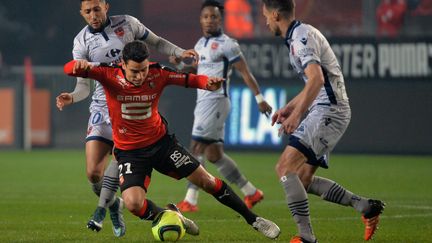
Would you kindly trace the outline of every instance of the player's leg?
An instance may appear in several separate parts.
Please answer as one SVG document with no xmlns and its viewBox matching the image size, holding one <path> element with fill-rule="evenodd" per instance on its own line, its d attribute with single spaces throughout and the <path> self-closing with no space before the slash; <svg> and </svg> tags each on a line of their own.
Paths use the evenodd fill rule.
<svg viewBox="0 0 432 243">
<path fill-rule="evenodd" d="M 114 152 L 119 162 L 119 175 L 120 187 L 126 208 L 133 214 L 143 220 L 154 220 L 158 213 L 162 212 L 164 209 L 158 206 L 153 202 L 146 198 L 146 192 L 151 180 L 151 175 L 154 164 L 159 164 L 161 153 L 165 153 L 167 148 L 164 143 L 164 139 L 160 139 L 163 141 L 158 141 L 156 145 L 159 148 L 152 147 L 148 149 L 139 149 L 131 151 L 126 151 L 115 149 Z M 186 233 L 193 235 L 199 235 L 199 228 L 193 221 L 180 214 L 186 229 Z M 174 204 L 168 204 L 167 209 L 178 211 Z"/>
<path fill-rule="evenodd" d="M 216 166 L 220 174 L 227 180 L 231 183 L 236 185 L 241 191 L 245 196 L 244 201 L 248 208 L 252 208 L 254 205 L 262 200 L 264 195 L 263 195 L 262 191 L 258 189 L 242 174 L 234 160 L 224 153 L 223 144 L 221 143 L 213 143 L 208 145 L 205 152 L 206 158 Z"/>
<path fill-rule="evenodd" d="M 287 203 L 293 217 L 293 218 L 297 225 L 299 236 L 303 239 L 310 242 L 315 242 L 316 238 L 313 232 L 309 212 L 309 204 L 307 194 L 297 173 L 297 171 L 307 160 L 305 156 L 295 148 L 291 146 L 287 146 L 280 157 L 276 167 L 276 171 L 285 192 Z"/>
<path fill-rule="evenodd" d="M 241 215 L 245 219 L 247 223 L 254 227 L 257 230 L 269 238 L 274 239 L 278 237 L 280 233 L 280 229 L 276 224 L 269 220 L 262 218 L 250 211 L 243 201 L 237 195 L 225 182 L 213 176 L 209 173 L 201 166 L 200 166 L 190 174 L 187 179 L 201 188 L 208 193 L 212 195 L 218 201 L 222 204 L 229 207 Z"/>
<path fill-rule="evenodd" d="M 93 191 L 99 198 L 102 185 L 102 179 L 105 167 L 106 162 L 110 151 L 111 151 L 112 147 L 109 143 L 99 140 L 88 140 L 86 143 L 86 171 L 87 177 L 91 185 Z"/>
<path fill-rule="evenodd" d="M 178 209 L 182 211 L 183 212 L 193 212 L 198 211 L 198 208 L 197 203 L 198 205 L 199 188 L 194 184 L 188 181 L 187 186 L 187 191 L 184 200 L 183 200 L 177 204 Z M 194 156 L 200 163 L 201 165 L 205 166 L 205 159 L 203 154 L 207 145 L 207 144 L 200 142 L 197 141 L 192 139 L 190 149 L 191 152 Z"/>
<path fill-rule="evenodd" d="M 305 175 L 301 177 L 303 183 L 308 193 L 316 195 L 327 201 L 335 203 L 340 205 L 353 207 L 357 211 L 362 214 L 362 219 L 366 226 L 364 238 L 366 240 L 370 240 L 375 231 L 379 221 L 379 216 L 382 212 L 385 206 L 385 204 L 381 201 L 367 198 L 357 195 L 346 189 L 333 180 L 317 176 L 313 176 L 314 170 L 312 166 L 305 164 L 300 170 L 299 175 Z"/>
<path fill-rule="evenodd" d="M 122 213 L 123 208 L 121 199 L 114 197 L 118 188 L 118 172 L 117 163 L 114 159 L 107 168 L 101 181 L 102 187 L 100 190 L 98 205 L 87 225 L 88 228 L 94 231 L 100 231 L 106 214 L 106 208 L 109 208 L 110 216 L 113 226 L 113 232 L 115 236 L 119 237 L 124 235 L 125 230 L 125 226 Z M 112 130 L 110 125 L 103 116 L 103 112 L 92 113 L 89 124 L 86 147 L 88 161 L 94 161 L 87 164 L 97 164 L 94 169 L 97 171 L 98 175 L 103 171 L 105 164 L 105 160 L 101 160 L 111 153 L 113 144 L 112 140 Z M 106 156 L 102 156 L 104 152 Z"/>
<path fill-rule="evenodd" d="M 279 227 L 272 222 L 263 218 L 259 217 L 248 209 L 244 203 L 233 191 L 226 183 L 219 179 L 214 177 L 205 170 L 200 164 L 182 145 L 178 143 L 174 136 L 170 135 L 162 139 L 166 145 L 162 146 L 160 150 L 166 152 L 165 158 L 152 166 L 159 172 L 177 179 L 180 179 L 185 177 L 190 181 L 212 195 L 221 203 L 231 208 L 244 217 L 249 224 L 269 238 L 275 238 L 279 235 L 280 231 Z"/>
</svg>

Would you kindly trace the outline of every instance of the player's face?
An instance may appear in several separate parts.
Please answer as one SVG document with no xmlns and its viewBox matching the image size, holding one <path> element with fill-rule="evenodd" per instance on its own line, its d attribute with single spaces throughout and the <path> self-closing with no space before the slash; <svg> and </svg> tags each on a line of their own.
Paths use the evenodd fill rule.
<svg viewBox="0 0 432 243">
<path fill-rule="evenodd" d="M 269 29 L 274 35 L 279 36 L 281 35 L 281 31 L 277 24 L 276 25 L 277 17 L 276 18 L 277 14 L 275 11 L 276 10 L 269 10 L 263 3 L 263 14 L 266 20 L 266 24 Z"/>
<path fill-rule="evenodd" d="M 209 6 L 202 9 L 200 17 L 200 22 L 204 35 L 206 36 L 214 34 L 220 31 L 222 24 L 222 17 L 218 7 Z"/>
<path fill-rule="evenodd" d="M 83 17 L 87 23 L 89 25 L 94 29 L 100 29 L 106 21 L 107 19 L 107 13 L 109 6 L 108 4 L 99 0 L 90 0 L 86 1 L 81 2 L 81 8 L 80 12 Z"/>
<path fill-rule="evenodd" d="M 140 86 L 145 80 L 148 74 L 149 70 L 149 62 L 147 59 L 142 62 L 136 62 L 132 60 L 128 60 L 127 62 L 122 61 L 122 67 L 125 72 L 125 76 L 126 80 L 132 83 L 136 86 Z"/>
</svg>

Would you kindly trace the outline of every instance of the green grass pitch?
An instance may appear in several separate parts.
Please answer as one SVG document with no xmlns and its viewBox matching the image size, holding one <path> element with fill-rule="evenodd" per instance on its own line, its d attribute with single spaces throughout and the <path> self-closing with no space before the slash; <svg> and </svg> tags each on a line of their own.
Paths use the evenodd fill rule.
<svg viewBox="0 0 432 243">
<path fill-rule="evenodd" d="M 84 151 L 37 151 L 28 153 L 24 152 L 0 151 L 0 242 L 153 242 L 149 222 L 141 221 L 129 213 L 125 212 L 127 231 L 123 238 L 117 239 L 112 235 L 110 219 L 106 219 L 103 230 L 98 234 L 84 228 L 98 201 L 91 191 L 85 175 Z M 432 242 L 432 157 L 398 156 L 333 155 L 330 170 L 318 170 L 318 175 L 331 178 L 355 193 L 385 200 L 387 206 L 381 220 L 380 228 L 372 242 Z M 246 176 L 265 193 L 265 200 L 254 208 L 255 213 L 273 220 L 281 227 L 282 233 L 277 242 L 288 242 L 295 233 L 295 226 L 291 218 L 282 189 L 274 172 L 274 167 L 279 155 L 275 153 L 228 153 L 235 159 Z M 201 229 L 201 234 L 196 237 L 186 235 L 181 241 L 186 242 L 270 242 L 244 222 L 236 213 L 218 203 L 212 197 L 201 192 L 199 202 L 200 212 L 185 215 L 197 222 Z M 312 222 L 316 235 L 321 243 L 343 243 L 362 242 L 363 228 L 359 215 L 353 209 L 325 202 L 314 196 L 310 196 L 310 207 Z M 177 181 L 154 172 L 148 195 L 155 202 L 160 205 L 181 200 L 184 196 L 186 180 Z M 210 171 L 216 173 L 213 166 L 208 165 Z"/>
</svg>

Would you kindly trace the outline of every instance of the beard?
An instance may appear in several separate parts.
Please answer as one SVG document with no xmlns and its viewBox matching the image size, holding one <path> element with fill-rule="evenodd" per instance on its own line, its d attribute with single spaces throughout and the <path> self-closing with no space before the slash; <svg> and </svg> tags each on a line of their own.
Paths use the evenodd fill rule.
<svg viewBox="0 0 432 243">
<path fill-rule="evenodd" d="M 274 35 L 277 36 L 281 36 L 282 33 L 280 29 L 278 28 L 277 27 L 274 31 Z"/>
</svg>

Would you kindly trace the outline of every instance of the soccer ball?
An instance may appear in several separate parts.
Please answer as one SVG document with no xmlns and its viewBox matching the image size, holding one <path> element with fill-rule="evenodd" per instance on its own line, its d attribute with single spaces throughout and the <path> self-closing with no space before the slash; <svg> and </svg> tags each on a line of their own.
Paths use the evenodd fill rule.
<svg viewBox="0 0 432 243">
<path fill-rule="evenodd" d="M 157 215 L 152 224 L 152 231 L 154 238 L 158 241 L 177 241 L 181 239 L 185 234 L 185 228 L 182 220 L 180 215 L 176 212 L 171 210 L 164 210 Z"/>
</svg>

